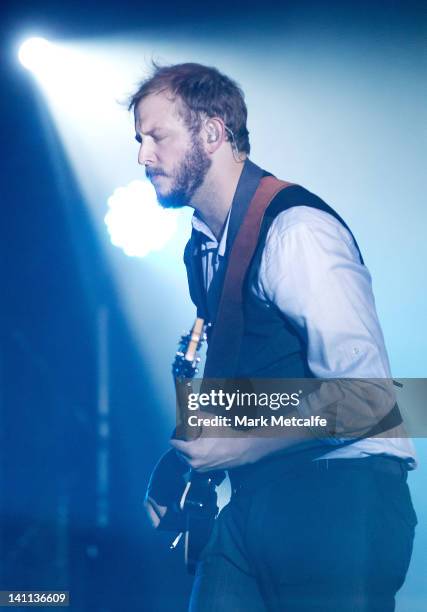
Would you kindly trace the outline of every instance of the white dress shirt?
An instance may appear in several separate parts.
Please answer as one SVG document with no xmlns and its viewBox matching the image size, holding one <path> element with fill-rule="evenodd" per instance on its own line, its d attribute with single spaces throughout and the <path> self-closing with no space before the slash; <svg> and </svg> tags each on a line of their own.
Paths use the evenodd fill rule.
<svg viewBox="0 0 427 612">
<path fill-rule="evenodd" d="M 275 218 L 268 232 L 257 279 L 251 289 L 266 304 L 274 304 L 307 337 L 307 357 L 310 370 L 316 378 L 392 379 L 382 331 L 377 316 L 369 271 L 361 262 L 353 240 L 347 229 L 329 213 L 307 206 L 297 206 L 282 212 Z M 364 439 L 344 447 L 334 449 L 322 458 L 353 458 L 379 454 L 391 455 L 406 460 L 410 468 L 416 467 L 415 452 L 412 441 L 406 437 L 386 438 L 377 437 Z M 203 233 L 202 254 L 203 278 L 207 289 L 225 251 L 229 218 L 219 243 L 208 227 L 198 216 L 193 215 L 193 228 Z M 303 416 L 309 416 L 313 409 L 302 401 L 299 410 Z M 332 445 L 338 441 L 331 439 Z"/>
</svg>

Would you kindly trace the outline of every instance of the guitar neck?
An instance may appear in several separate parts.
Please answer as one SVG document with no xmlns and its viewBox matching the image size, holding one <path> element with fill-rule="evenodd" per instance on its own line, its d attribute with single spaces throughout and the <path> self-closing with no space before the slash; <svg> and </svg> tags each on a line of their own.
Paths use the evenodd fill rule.
<svg viewBox="0 0 427 612">
<path fill-rule="evenodd" d="M 201 341 L 202 336 L 204 328 L 204 320 L 201 318 L 196 318 L 195 322 L 190 335 L 190 339 L 186 353 L 184 359 L 190 362 L 193 362 L 196 356 L 197 350 Z"/>
<path fill-rule="evenodd" d="M 191 378 L 180 376 L 175 377 L 177 425 L 173 437 L 184 440 L 193 440 L 201 436 L 202 427 L 190 427 L 188 423 L 188 402 L 190 394 L 193 393 Z M 196 371 L 194 365 L 198 349 L 200 346 L 204 329 L 204 320 L 201 318 L 197 318 L 190 333 L 187 347 L 185 353 L 182 358 L 184 362 L 184 370 L 192 371 L 193 378 Z M 186 364 L 191 367 L 185 368 Z"/>
</svg>

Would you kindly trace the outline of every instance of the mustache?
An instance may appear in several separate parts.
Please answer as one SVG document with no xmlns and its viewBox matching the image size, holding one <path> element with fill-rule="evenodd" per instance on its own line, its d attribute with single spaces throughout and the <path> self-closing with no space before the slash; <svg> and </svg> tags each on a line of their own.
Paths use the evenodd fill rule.
<svg viewBox="0 0 427 612">
<path fill-rule="evenodd" d="M 160 169 L 158 169 L 150 167 L 146 167 L 145 170 L 146 177 L 149 179 L 156 175 L 159 176 L 166 176 L 166 173 Z"/>
</svg>

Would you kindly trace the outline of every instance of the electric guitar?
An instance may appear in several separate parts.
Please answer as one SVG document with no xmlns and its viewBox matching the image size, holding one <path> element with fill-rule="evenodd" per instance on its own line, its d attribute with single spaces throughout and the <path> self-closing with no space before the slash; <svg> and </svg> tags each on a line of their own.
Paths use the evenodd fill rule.
<svg viewBox="0 0 427 612">
<path fill-rule="evenodd" d="M 216 486 L 221 483 L 226 475 L 221 471 L 199 473 L 191 469 L 177 453 L 171 449 L 162 456 L 153 470 L 146 492 L 146 504 L 150 509 L 149 516 L 154 512 L 157 516 L 157 524 L 153 523 L 158 529 L 179 532 L 171 546 L 174 550 L 180 541 L 184 541 L 185 562 L 190 573 L 194 573 L 199 556 L 209 537 L 218 512 Z M 197 319 L 190 333 L 181 337 L 172 368 L 177 400 L 177 425 L 172 437 L 184 440 L 194 440 L 202 434 L 202 428 L 188 427 L 188 399 L 192 389 L 192 380 L 197 373 L 200 360 L 198 353 L 206 336 L 203 319 Z"/>
<path fill-rule="evenodd" d="M 209 539 L 218 510 L 216 488 L 223 480 L 226 475 L 221 471 L 199 473 L 190 469 L 178 504 L 185 520 L 184 530 L 177 537 L 170 547 L 174 548 L 183 536 L 185 561 L 189 573 L 193 573 L 201 552 Z M 188 414 L 188 397 L 192 390 L 192 385 L 191 381 L 197 373 L 200 360 L 198 353 L 203 342 L 206 338 L 203 319 L 197 318 L 190 333 L 181 337 L 172 367 L 172 372 L 176 389 L 178 413 L 178 423 L 173 437 L 186 440 L 197 439 L 201 434 L 201 428 L 189 427 L 187 422 Z"/>
</svg>

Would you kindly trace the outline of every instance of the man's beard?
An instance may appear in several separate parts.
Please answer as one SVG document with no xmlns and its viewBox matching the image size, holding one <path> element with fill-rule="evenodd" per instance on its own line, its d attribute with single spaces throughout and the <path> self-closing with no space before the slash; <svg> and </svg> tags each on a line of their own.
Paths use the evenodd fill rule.
<svg viewBox="0 0 427 612">
<path fill-rule="evenodd" d="M 180 208 L 188 204 L 196 191 L 202 184 L 211 165 L 211 160 L 204 150 L 202 143 L 200 138 L 193 137 L 189 148 L 182 159 L 177 166 L 172 175 L 167 175 L 160 170 L 153 168 L 146 168 L 146 174 L 149 179 L 152 175 L 171 176 L 172 180 L 172 185 L 168 193 L 164 194 L 160 193 L 156 190 L 157 198 L 163 208 Z"/>
</svg>

